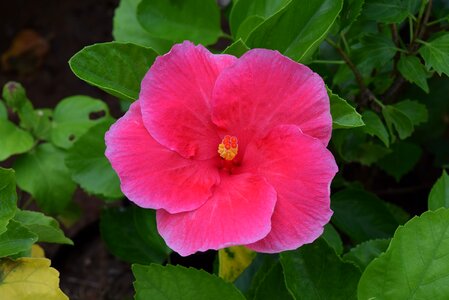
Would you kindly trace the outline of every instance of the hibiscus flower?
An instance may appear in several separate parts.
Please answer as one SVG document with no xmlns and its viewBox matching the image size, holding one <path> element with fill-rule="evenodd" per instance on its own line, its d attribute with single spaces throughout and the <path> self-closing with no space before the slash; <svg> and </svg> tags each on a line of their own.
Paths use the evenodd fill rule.
<svg viewBox="0 0 449 300">
<path fill-rule="evenodd" d="M 230 55 L 214 55 L 202 46 L 184 42 L 173 47 L 170 52 L 157 58 L 142 81 L 139 99 L 131 105 L 129 111 L 110 128 L 106 135 L 106 155 L 120 178 L 122 191 L 132 201 L 141 207 L 155 209 L 158 230 L 170 248 L 184 256 L 200 251 L 242 245 L 259 252 L 273 253 L 297 248 L 304 244 L 312 242 L 321 235 L 332 214 L 330 207 L 330 183 L 337 170 L 334 158 L 326 148 L 331 135 L 332 123 L 329 106 L 329 100 L 323 80 L 306 66 L 295 62 L 276 51 L 261 49 L 250 50 L 239 59 Z"/>
</svg>

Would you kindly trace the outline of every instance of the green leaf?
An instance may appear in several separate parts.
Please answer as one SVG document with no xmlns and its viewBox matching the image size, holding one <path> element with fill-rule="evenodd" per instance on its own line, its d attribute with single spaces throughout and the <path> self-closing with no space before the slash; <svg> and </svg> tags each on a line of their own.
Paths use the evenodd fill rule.
<svg viewBox="0 0 449 300">
<path fill-rule="evenodd" d="M 16 211 L 17 205 L 17 199 L 15 177 L 15 173 L 13 169 L 5 169 L 0 167 L 0 234 L 6 231 L 6 228 L 9 222 L 13 217 Z"/>
<path fill-rule="evenodd" d="M 256 17 L 260 19 L 260 23 L 262 22 L 276 13 L 281 9 L 291 2 L 291 0 L 263 0 L 259 1 L 247 0 L 238 0 L 234 5 L 231 11 L 229 20 L 231 32 L 234 36 L 238 36 L 237 33 L 240 29 L 243 23 L 247 23 L 247 20 L 253 18 L 251 17 Z M 258 26 L 253 26 L 250 31 L 251 31 Z"/>
<path fill-rule="evenodd" d="M 361 115 L 345 100 L 336 94 L 333 94 L 329 89 L 328 91 L 330 102 L 330 109 L 333 121 L 333 129 L 346 128 L 358 127 L 364 125 Z"/>
<path fill-rule="evenodd" d="M 387 251 L 377 259 L 373 260 L 367 267 L 360 280 L 358 288 L 358 299 L 446 299 L 449 294 L 449 274 L 447 268 L 449 264 L 449 210 L 443 208 L 436 211 L 427 211 L 419 217 L 415 217 L 403 226 L 399 227 L 394 236 Z"/>
<path fill-rule="evenodd" d="M 390 149 L 383 146 L 375 143 L 368 142 L 359 145 L 356 161 L 360 162 L 363 165 L 369 166 L 377 162 L 381 159 L 387 155 L 392 152 Z"/>
<path fill-rule="evenodd" d="M 333 226 L 329 223 L 325 225 L 323 234 L 322 234 L 321 238 L 322 238 L 327 242 L 329 246 L 333 248 L 338 255 L 341 255 L 343 251 L 343 243 L 339 234 Z"/>
<path fill-rule="evenodd" d="M 251 263 L 256 256 L 256 252 L 253 251 L 243 246 L 233 246 L 221 249 L 220 249 L 218 253 L 219 265 L 219 269 L 218 273 L 219 277 L 223 279 L 228 282 L 232 282 L 236 280 L 239 276 Z"/>
<path fill-rule="evenodd" d="M 360 244 L 353 248 L 347 253 L 343 257 L 343 261 L 351 262 L 358 266 L 362 272 L 363 272 L 370 262 L 374 259 L 378 257 L 382 253 L 386 251 L 390 242 L 390 239 L 377 239 L 373 240 L 369 240 Z"/>
<path fill-rule="evenodd" d="M 8 118 L 8 114 L 7 109 L 5 105 L 1 99 L 0 100 L 0 120 L 7 120 Z"/>
<path fill-rule="evenodd" d="M 52 214 L 62 212 L 67 205 L 71 200 L 76 187 L 75 183 L 71 180 L 69 172 L 64 163 L 66 152 L 55 147 L 49 143 L 45 143 L 40 145 L 30 152 L 17 158 L 13 165 L 16 172 L 17 185 L 23 190 L 31 194 L 36 200 L 40 208 L 47 213 Z"/>
<path fill-rule="evenodd" d="M 331 199 L 331 207 L 334 212 L 332 219 L 333 224 L 339 229 L 350 237 L 354 242 L 359 243 L 368 240 L 378 238 L 387 238 L 391 237 L 396 229 L 400 224 L 383 201 L 373 194 L 363 190 L 355 189 L 346 189 L 334 194 Z"/>
<path fill-rule="evenodd" d="M 7 230 L 0 235 L 0 257 L 4 257 L 9 256 L 25 251 L 30 250 L 32 245 L 38 240 L 37 236 L 24 226 L 14 220 L 10 220 L 7 226 Z"/>
<path fill-rule="evenodd" d="M 402 76 L 408 81 L 417 85 L 427 93 L 429 93 L 429 88 L 427 83 L 427 79 L 428 75 L 426 69 L 421 63 L 419 59 L 415 56 L 409 56 L 401 55 L 400 59 L 398 63 L 397 67 Z"/>
<path fill-rule="evenodd" d="M 57 146 L 66 149 L 70 148 L 79 138 L 93 126 L 101 122 L 109 116 L 109 111 L 107 105 L 102 101 L 86 96 L 78 95 L 80 96 L 71 96 L 60 101 L 56 106 L 53 117 L 53 127 L 51 133 L 51 141 Z"/>
<path fill-rule="evenodd" d="M 138 6 L 137 11 L 137 19 L 143 27 L 153 37 L 171 40 L 176 42 L 180 42 L 187 40 L 205 45 L 210 45 L 215 43 L 222 33 L 220 27 L 220 10 L 215 0 L 188 0 L 180 1 L 158 0 L 142 0 Z"/>
<path fill-rule="evenodd" d="M 389 131 L 391 136 L 395 136 L 394 128 L 398 134 L 400 139 L 404 139 L 408 137 L 413 133 L 414 129 L 413 123 L 407 115 L 400 110 L 394 106 L 390 105 L 385 105 L 382 110 L 382 113 L 384 117 Z"/>
<path fill-rule="evenodd" d="M 233 43 L 226 48 L 223 52 L 223 54 L 228 54 L 233 55 L 237 57 L 240 57 L 245 53 L 250 50 L 246 44 L 241 40 L 243 39 L 239 39 Z"/>
<path fill-rule="evenodd" d="M 232 300 L 236 299 L 243 300 L 244 298 L 240 292 L 231 284 L 224 281 L 219 278 L 204 271 L 180 266 L 176 266 L 170 265 L 164 266 L 153 264 L 148 266 L 138 265 L 133 265 L 132 268 L 136 281 L 133 283 L 136 291 L 135 300 L 145 300 L 149 299 L 156 300 L 174 300 L 178 299 L 191 300 L 208 300 L 212 299 L 217 300 Z"/>
<path fill-rule="evenodd" d="M 401 23 L 409 14 L 407 3 L 409 1 L 401 0 L 366 0 L 364 6 L 363 15 L 366 19 L 379 22 L 386 23 Z"/>
<path fill-rule="evenodd" d="M 389 147 L 389 136 L 388 132 L 379 116 L 375 113 L 371 111 L 367 110 L 365 111 L 364 111 L 362 115 L 365 126 L 363 129 L 369 135 L 378 137 L 385 145 L 387 147 Z"/>
<path fill-rule="evenodd" d="M 46 141 L 50 140 L 51 135 L 53 115 L 53 111 L 50 109 L 36 109 L 35 111 L 34 109 L 35 118 L 33 118 L 34 122 L 33 126 L 32 131 L 36 138 L 41 140 Z"/>
<path fill-rule="evenodd" d="M 296 0 L 292 1 L 278 12 L 261 24 L 251 33 L 246 42 L 250 48 L 265 48 L 277 50 L 297 61 L 305 62 L 309 59 L 324 39 L 338 16 L 343 4 L 343 0 L 318 0 L 314 1 Z"/>
<path fill-rule="evenodd" d="M 421 47 L 419 51 L 425 62 L 426 67 L 429 69 L 434 69 L 440 76 L 442 72 L 448 76 L 449 76 L 449 32 L 429 42 L 425 42 L 424 46 Z"/>
<path fill-rule="evenodd" d="M 392 152 L 377 162 L 380 168 L 390 175 L 394 177 L 398 181 L 406 174 L 411 171 L 416 164 L 419 160 L 421 156 L 422 150 L 418 145 L 411 143 L 401 141 L 393 144 L 391 148 Z"/>
<path fill-rule="evenodd" d="M 254 30 L 254 29 L 265 21 L 265 19 L 259 16 L 255 15 L 249 17 L 240 25 L 238 30 L 236 34 L 235 33 L 235 38 L 238 39 L 246 40 L 249 36 Z"/>
<path fill-rule="evenodd" d="M 59 272 L 55 269 L 50 267 L 50 260 L 45 258 L 27 258 L 29 257 L 15 260 L 5 259 L 0 260 L 0 294 L 4 300 L 30 300 L 34 299 L 57 300 L 67 300 L 69 299 L 62 291 L 59 287 Z"/>
<path fill-rule="evenodd" d="M 23 153 L 28 151 L 32 148 L 34 144 L 34 140 L 31 134 L 21 129 L 12 123 L 6 120 L 0 120 L 0 162 L 6 159 L 12 155 L 17 154 Z"/>
<path fill-rule="evenodd" d="M 140 24 L 137 19 L 137 7 L 141 0 L 121 0 L 119 5 L 115 11 L 113 22 L 113 35 L 115 40 L 119 42 L 127 42 L 151 48 L 161 54 L 167 52 L 171 47 L 173 43 L 169 40 L 152 37 Z"/>
<path fill-rule="evenodd" d="M 14 221 L 18 222 L 32 232 L 38 236 L 38 242 L 43 242 L 65 244 L 73 245 L 73 242 L 69 238 L 65 237 L 64 232 L 60 229 L 57 221 L 53 217 L 46 216 L 42 213 L 33 211 L 22 210 L 18 210 L 14 217 Z"/>
<path fill-rule="evenodd" d="M 163 240 L 158 233 L 155 218 L 155 211 L 152 210 L 139 208 L 135 206 L 131 206 L 124 208 L 109 208 L 104 210 L 101 215 L 100 224 L 101 235 L 111 253 L 123 260 L 132 263 L 149 264 L 153 262 L 161 263 L 165 261 L 171 251 L 165 244 Z"/>
<path fill-rule="evenodd" d="M 407 116 L 410 120 L 414 126 L 427 122 L 428 118 L 428 112 L 426 106 L 422 104 L 417 101 L 407 100 L 396 103 L 393 106 Z"/>
<path fill-rule="evenodd" d="M 76 76 L 90 84 L 96 86 L 117 97 L 132 101 L 138 98 L 142 79 L 152 64 L 158 54 L 154 50 L 129 43 L 110 42 L 106 43 L 96 44 L 86 47 L 77 53 L 70 59 L 69 63 L 72 70 Z"/>
<path fill-rule="evenodd" d="M 123 197 L 120 187 L 120 180 L 107 159 L 104 154 L 106 149 L 104 140 L 104 136 L 114 120 L 107 120 L 89 129 L 73 146 L 68 152 L 65 161 L 65 163 L 70 172 L 72 179 L 82 187 L 86 191 L 92 194 L 99 195 L 108 199 L 115 199 Z"/>
<path fill-rule="evenodd" d="M 331 247 L 322 239 L 318 239 L 312 244 L 305 245 L 294 251 L 287 251 L 280 254 L 280 258 L 284 271 L 285 281 L 288 289 L 296 300 L 307 299 L 356 299 L 356 293 L 357 283 L 360 277 L 360 271 L 353 264 L 343 262 Z"/>
<path fill-rule="evenodd" d="M 257 289 L 262 283 L 267 274 L 276 263 L 278 263 L 278 256 L 275 254 L 266 254 L 258 253 L 257 255 L 248 268 L 246 268 L 242 274 L 234 281 L 234 285 L 247 296 L 247 299 L 254 299 L 255 295 Z"/>
<path fill-rule="evenodd" d="M 277 262 L 265 275 L 263 279 L 257 288 L 255 292 L 254 300 L 271 300 L 276 299 L 289 300 L 293 300 L 293 297 L 287 289 L 284 277 L 282 266 L 280 262 Z"/>
<path fill-rule="evenodd" d="M 449 208 L 449 176 L 444 169 L 441 176 L 436 182 L 432 188 L 430 192 L 428 200 L 428 204 L 429 210 L 435 210 L 441 207 Z"/>
<path fill-rule="evenodd" d="M 353 51 L 354 61 L 358 62 L 357 63 L 357 67 L 363 72 L 370 69 L 385 65 L 388 62 L 393 58 L 397 51 L 396 47 L 394 43 L 390 37 L 382 33 L 375 34 L 368 34 L 364 36 L 361 40 L 361 47 Z"/>
<path fill-rule="evenodd" d="M 347 31 L 354 21 L 358 18 L 362 11 L 362 7 L 363 7 L 365 1 L 363 0 L 345 0 L 343 6 L 343 8 L 341 13 L 340 28 Z"/>
</svg>

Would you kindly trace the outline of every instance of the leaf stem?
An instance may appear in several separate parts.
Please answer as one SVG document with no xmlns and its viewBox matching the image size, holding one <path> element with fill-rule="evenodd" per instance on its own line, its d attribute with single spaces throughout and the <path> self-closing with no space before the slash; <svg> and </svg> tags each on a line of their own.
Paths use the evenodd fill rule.
<svg viewBox="0 0 449 300">
<path fill-rule="evenodd" d="M 447 21 L 449 20 L 448 16 L 444 16 L 446 17 L 443 17 L 439 19 L 429 22 L 425 25 L 430 26 L 431 26 L 441 22 L 443 21 Z"/>
<path fill-rule="evenodd" d="M 345 61 L 341 60 L 314 60 L 310 63 L 313 64 L 345 64 Z"/>
</svg>

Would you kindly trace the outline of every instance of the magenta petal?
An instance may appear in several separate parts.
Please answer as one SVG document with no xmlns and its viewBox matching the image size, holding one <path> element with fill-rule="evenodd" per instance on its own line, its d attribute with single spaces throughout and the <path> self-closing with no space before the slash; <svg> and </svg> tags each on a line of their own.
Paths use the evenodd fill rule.
<svg viewBox="0 0 449 300">
<path fill-rule="evenodd" d="M 170 214 L 163 210 L 157 210 L 157 217 L 158 231 L 165 240 L 169 247 L 184 257 L 199 251 L 205 251 L 209 249 L 218 249 L 234 245 L 239 245 L 251 243 L 261 239 L 270 231 L 270 221 L 276 200 L 276 192 L 262 177 L 250 174 L 228 175 L 222 174 L 221 184 L 214 190 L 213 197 L 197 210 L 176 214 Z"/>
<path fill-rule="evenodd" d="M 267 180 L 276 190 L 278 197 L 272 220 L 272 231 L 263 239 L 247 246 L 255 251 L 271 253 L 294 249 L 304 244 L 312 242 L 322 234 L 323 226 L 328 223 L 332 214 L 330 207 L 330 184 L 337 170 L 336 164 L 332 155 L 319 140 L 302 133 L 296 125 L 283 125 L 275 128 L 263 139 L 249 145 L 244 158 L 243 172 L 254 172 L 264 176 Z"/>
<path fill-rule="evenodd" d="M 139 99 L 141 102 L 144 124 L 155 140 L 170 149 L 176 151 L 185 158 L 207 159 L 217 155 L 217 146 L 221 141 L 211 120 L 210 103 L 213 89 L 217 77 L 223 69 L 231 65 L 236 61 L 235 57 L 228 55 L 214 55 L 201 45 L 195 47 L 190 41 L 175 45 L 167 55 L 158 57 L 142 81 Z"/>
<path fill-rule="evenodd" d="M 238 60 L 233 66 L 226 69 L 220 74 L 217 80 L 213 95 L 212 118 L 214 123 L 228 133 L 237 136 L 240 140 L 249 142 L 253 137 L 264 137 L 275 125 L 292 124 L 299 126 L 304 133 L 321 140 L 324 145 L 328 144 L 331 135 L 332 121 L 329 109 L 330 105 L 326 89 L 321 77 L 302 64 L 297 63 L 275 51 L 263 49 L 255 49 L 249 51 Z"/>
<path fill-rule="evenodd" d="M 201 206 L 211 195 L 212 187 L 220 182 L 220 178 L 214 162 L 208 161 L 195 161 L 185 158 L 161 145 L 154 140 L 145 128 L 142 120 L 139 101 L 132 104 L 128 112 L 112 126 L 105 136 L 106 144 L 106 155 L 120 178 L 122 191 L 131 200 L 143 208 L 164 209 L 172 213 L 192 210 Z"/>
</svg>

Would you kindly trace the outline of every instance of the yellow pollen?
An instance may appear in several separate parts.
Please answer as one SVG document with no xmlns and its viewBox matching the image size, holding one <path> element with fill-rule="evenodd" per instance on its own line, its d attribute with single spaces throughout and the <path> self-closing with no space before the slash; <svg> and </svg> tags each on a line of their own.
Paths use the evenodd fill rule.
<svg viewBox="0 0 449 300">
<path fill-rule="evenodd" d="M 233 159 L 237 155 L 238 151 L 238 141 L 236 137 L 227 135 L 223 138 L 222 143 L 219 144 L 218 148 L 218 152 L 222 158 L 229 161 Z"/>
</svg>

